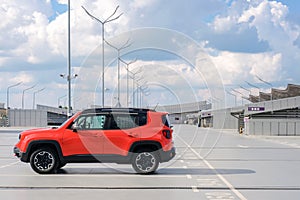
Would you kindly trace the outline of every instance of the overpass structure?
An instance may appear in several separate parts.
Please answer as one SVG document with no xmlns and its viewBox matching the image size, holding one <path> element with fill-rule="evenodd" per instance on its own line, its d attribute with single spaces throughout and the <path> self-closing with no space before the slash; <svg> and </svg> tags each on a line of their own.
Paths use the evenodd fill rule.
<svg viewBox="0 0 300 200">
<path fill-rule="evenodd" d="M 206 101 L 202 101 L 198 102 L 186 103 L 170 105 L 158 106 L 154 109 L 158 111 L 168 112 L 171 123 L 176 124 L 188 123 L 192 124 L 196 123 L 193 121 L 197 120 L 197 115 L 200 111 L 209 109 L 211 108 L 211 104 Z"/>
<path fill-rule="evenodd" d="M 264 101 L 274 100 L 279 99 L 287 98 L 291 97 L 300 96 L 300 85 L 292 84 L 288 84 L 286 88 L 287 89 L 280 89 L 272 88 L 270 93 L 259 92 L 259 94 L 258 96 L 250 95 L 249 96 L 248 100 L 252 102 L 253 103 Z"/>
<path fill-rule="evenodd" d="M 293 136 L 300 135 L 300 96 L 286 98 L 266 101 L 248 104 L 241 106 L 223 109 L 215 110 L 211 110 L 201 111 L 198 116 L 199 116 L 200 126 L 203 124 L 208 124 L 208 126 L 218 129 L 236 129 L 242 132 L 253 135 L 264 135 Z"/>
</svg>

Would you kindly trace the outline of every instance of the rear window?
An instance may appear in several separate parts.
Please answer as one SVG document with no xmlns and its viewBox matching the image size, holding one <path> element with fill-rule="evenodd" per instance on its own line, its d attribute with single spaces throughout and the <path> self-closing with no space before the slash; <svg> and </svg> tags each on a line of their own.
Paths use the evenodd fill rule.
<svg viewBox="0 0 300 200">
<path fill-rule="evenodd" d="M 170 127 L 171 127 L 170 121 L 168 115 L 163 115 L 162 117 L 162 121 L 165 126 Z"/>
<path fill-rule="evenodd" d="M 145 125 L 147 122 L 147 118 L 146 113 L 124 113 L 112 113 L 114 114 L 110 115 L 110 122 L 109 129 L 129 129 Z"/>
</svg>

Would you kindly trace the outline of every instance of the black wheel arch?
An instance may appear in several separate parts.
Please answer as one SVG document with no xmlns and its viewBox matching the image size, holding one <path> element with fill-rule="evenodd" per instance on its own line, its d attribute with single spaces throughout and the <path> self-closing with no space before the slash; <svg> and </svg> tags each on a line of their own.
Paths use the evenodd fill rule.
<svg viewBox="0 0 300 200">
<path fill-rule="evenodd" d="M 54 140 L 39 140 L 37 141 L 33 141 L 29 143 L 26 153 L 23 153 L 21 160 L 24 162 L 30 162 L 30 157 L 32 153 L 36 150 L 40 148 L 50 148 L 56 151 L 57 155 L 59 159 L 60 163 L 65 163 L 65 160 L 64 160 L 61 148 L 58 142 Z"/>
<path fill-rule="evenodd" d="M 159 155 L 159 161 L 161 158 L 160 153 L 162 149 L 162 145 L 157 141 L 140 141 L 133 143 L 130 148 L 129 151 L 130 154 L 139 152 L 140 150 L 144 149 L 151 150 L 157 152 L 158 157 Z"/>
</svg>

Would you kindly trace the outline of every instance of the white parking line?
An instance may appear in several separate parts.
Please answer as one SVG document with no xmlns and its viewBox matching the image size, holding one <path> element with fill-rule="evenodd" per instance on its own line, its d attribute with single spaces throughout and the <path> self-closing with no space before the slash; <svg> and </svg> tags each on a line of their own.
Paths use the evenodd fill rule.
<svg viewBox="0 0 300 200">
<path fill-rule="evenodd" d="M 249 146 L 239 145 L 237 146 L 240 148 L 246 148 L 244 149 L 249 148 Z"/>
<path fill-rule="evenodd" d="M 20 162 L 21 161 L 17 161 L 6 165 L 0 166 L 0 169 L 4 168 L 9 167 L 16 164 Z"/>
<path fill-rule="evenodd" d="M 230 182 L 226 180 L 222 175 L 218 173 L 216 169 L 206 160 L 196 151 L 187 143 L 179 136 L 177 136 L 194 154 L 208 166 L 211 170 L 215 171 L 216 174 L 219 179 L 221 179 L 221 180 L 234 194 L 242 200 L 247 200 L 239 191 L 235 189 L 233 185 L 229 183 Z"/>
<path fill-rule="evenodd" d="M 198 191 L 197 186 L 192 186 L 192 191 L 196 193 L 197 192 L 199 192 L 199 189 Z"/>
</svg>

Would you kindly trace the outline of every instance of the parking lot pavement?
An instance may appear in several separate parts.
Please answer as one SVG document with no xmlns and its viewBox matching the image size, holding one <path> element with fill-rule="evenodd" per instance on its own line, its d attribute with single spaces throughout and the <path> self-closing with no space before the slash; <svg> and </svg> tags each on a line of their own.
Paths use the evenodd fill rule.
<svg viewBox="0 0 300 200">
<path fill-rule="evenodd" d="M 300 199 L 300 169 L 299 147 L 290 145 L 289 141 L 298 145 L 300 138 L 282 138 L 270 138 L 246 136 L 241 136 L 234 132 L 198 128 L 193 126 L 183 125 L 176 125 L 174 137 L 178 155 L 170 162 L 161 164 L 156 174 L 150 175 L 136 175 L 129 165 L 105 164 L 67 164 L 58 174 L 50 175 L 40 175 L 33 172 L 29 164 L 20 162 L 12 153 L 13 145 L 18 141 L 18 132 L 0 132 L 0 199 L 19 199 L 21 195 L 23 199 L 75 199 L 94 199 L 98 198 L 117 199 L 190 199 L 256 199 Z"/>
</svg>

